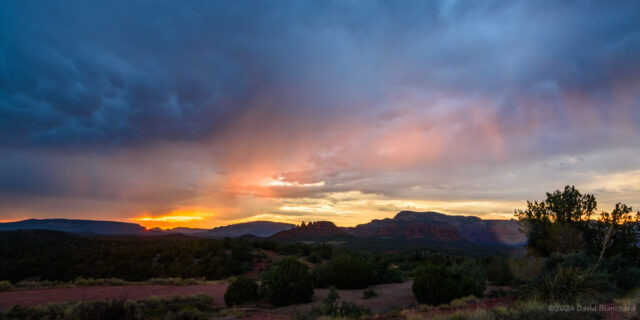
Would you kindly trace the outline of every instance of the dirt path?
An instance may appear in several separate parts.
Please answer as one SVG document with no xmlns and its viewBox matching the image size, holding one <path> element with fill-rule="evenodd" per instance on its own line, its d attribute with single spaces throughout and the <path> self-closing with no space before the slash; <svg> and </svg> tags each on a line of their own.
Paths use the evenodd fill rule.
<svg viewBox="0 0 640 320">
<path fill-rule="evenodd" d="M 0 292 L 0 309 L 9 307 L 15 304 L 26 305 L 35 305 L 53 302 L 61 302 L 69 300 L 98 300 L 103 299 L 126 298 L 132 300 L 138 300 L 146 298 L 150 296 L 171 296 L 176 294 L 181 295 L 204 293 L 213 295 L 215 305 L 224 305 L 223 296 L 229 283 L 223 282 L 216 282 L 214 283 L 202 284 L 187 286 L 149 285 L 118 286 L 96 287 L 86 287 L 51 289 L 23 290 Z"/>
</svg>

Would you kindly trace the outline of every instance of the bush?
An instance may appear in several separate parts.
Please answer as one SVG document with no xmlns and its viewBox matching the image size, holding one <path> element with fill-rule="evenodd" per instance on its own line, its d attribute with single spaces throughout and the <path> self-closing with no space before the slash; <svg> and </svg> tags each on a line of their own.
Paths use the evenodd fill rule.
<svg viewBox="0 0 640 320">
<path fill-rule="evenodd" d="M 487 262 L 485 267 L 486 273 L 486 277 L 492 284 L 501 286 L 508 285 L 512 282 L 514 277 L 505 258 L 497 257 L 491 257 Z"/>
<path fill-rule="evenodd" d="M 76 278 L 73 284 L 76 286 L 122 286 L 130 284 L 126 281 L 119 279 L 113 278 L 109 278 L 105 279 L 101 278 L 96 279 L 92 278 L 84 278 L 80 277 Z"/>
<path fill-rule="evenodd" d="M 586 270 L 580 269 L 576 267 L 566 267 L 562 266 L 549 272 L 527 285 L 520 289 L 520 296 L 529 297 L 543 302 L 554 303 L 566 303 L 570 304 L 577 303 L 590 303 L 598 301 L 602 294 L 610 290 L 609 284 L 602 275 L 592 273 Z"/>
<path fill-rule="evenodd" d="M 135 304 L 127 304 L 124 299 L 111 299 L 113 300 L 83 302 L 80 305 L 73 309 L 70 318 L 75 319 L 109 320 L 112 319 L 133 319 L 135 314 Z"/>
<path fill-rule="evenodd" d="M 429 264 L 418 268 L 415 272 L 414 282 L 412 288 L 414 295 L 419 302 L 432 305 L 437 305 L 451 302 L 454 299 L 472 295 L 482 294 L 486 285 L 482 286 L 481 281 L 476 280 L 468 273 L 460 269 L 453 268 L 449 269 L 443 266 Z"/>
<path fill-rule="evenodd" d="M 400 283 L 404 281 L 403 272 L 396 266 L 392 265 L 389 259 L 379 257 L 372 260 L 373 270 L 374 271 L 372 283 L 376 284 L 387 283 Z"/>
<path fill-rule="evenodd" d="M 632 289 L 640 287 L 640 267 L 629 267 L 627 268 L 622 268 L 618 270 L 611 276 L 614 283 L 620 288 L 626 291 Z"/>
<path fill-rule="evenodd" d="M 305 303 L 310 301 L 314 293 L 314 289 L 312 279 L 306 264 L 299 262 L 295 257 L 289 257 L 276 265 L 265 274 L 264 289 L 265 293 L 270 303 L 277 306 L 299 303 Z"/>
<path fill-rule="evenodd" d="M 150 297 L 140 301 L 126 301 L 122 299 L 102 300 L 98 301 L 53 303 L 45 305 L 29 307 L 15 306 L 0 312 L 0 319 L 57 319 L 74 320 L 79 319 L 104 320 L 119 319 L 125 320 L 150 319 L 201 320 L 210 318 L 214 310 L 212 297 L 205 294 L 186 296 L 176 296 L 169 298 Z"/>
<path fill-rule="evenodd" d="M 8 281 L 0 281 L 0 291 L 8 291 L 14 289 L 14 286 Z"/>
<path fill-rule="evenodd" d="M 339 296 L 335 288 L 331 287 L 327 297 L 323 301 L 322 305 L 317 307 L 313 307 L 309 313 L 297 317 L 297 318 L 310 319 L 316 319 L 324 316 L 328 316 L 335 318 L 358 319 L 365 315 L 370 315 L 370 311 L 365 308 L 349 302 L 344 302 L 341 304 L 337 304 L 336 302 Z"/>
<path fill-rule="evenodd" d="M 243 276 L 240 276 L 233 281 L 229 286 L 226 291 L 224 295 L 224 299 L 227 306 L 242 304 L 257 299 L 257 285 L 254 280 L 247 278 Z"/>
<path fill-rule="evenodd" d="M 371 264 L 360 256 L 348 254 L 341 254 L 331 259 L 328 267 L 331 277 L 332 282 L 338 289 L 359 289 L 364 288 L 371 284 L 373 279 L 373 270 Z"/>
<path fill-rule="evenodd" d="M 315 288 L 325 288 L 329 287 L 332 283 L 331 274 L 329 268 L 327 264 L 323 264 L 315 267 L 312 273 L 312 277 Z"/>
<path fill-rule="evenodd" d="M 322 256 L 316 251 L 312 251 L 307 259 L 307 260 L 312 263 L 318 263 L 322 262 Z"/>
<path fill-rule="evenodd" d="M 179 311 L 176 313 L 169 313 L 163 318 L 166 320 L 206 320 L 210 318 L 204 313 L 200 311 L 194 310 L 186 309 L 184 310 Z"/>
<path fill-rule="evenodd" d="M 355 319 L 359 319 L 365 315 L 369 315 L 371 314 L 370 310 L 364 307 L 355 304 L 350 302 L 343 302 L 336 310 L 336 314 L 333 316 L 340 318 Z"/>
<path fill-rule="evenodd" d="M 196 294 L 183 296 L 175 295 L 169 298 L 151 297 L 136 303 L 138 314 L 145 315 L 141 317 L 145 319 L 157 317 L 158 318 L 163 318 L 165 314 L 172 314 L 176 317 L 180 316 L 185 317 L 193 312 L 182 312 L 185 311 L 197 311 L 201 313 L 208 313 L 214 311 L 214 300 L 212 296 L 205 294 Z"/>
<path fill-rule="evenodd" d="M 181 286 L 185 286 L 198 284 L 201 280 L 200 280 L 193 278 L 189 278 L 185 279 L 177 277 L 170 277 L 166 278 L 152 278 L 148 280 L 148 284 L 149 283 L 153 285 L 164 285 Z"/>
<path fill-rule="evenodd" d="M 362 299 L 369 299 L 375 297 L 379 296 L 378 295 L 376 291 L 371 289 L 368 289 L 364 291 L 362 295 Z"/>
<path fill-rule="evenodd" d="M 486 288 L 487 279 L 485 271 L 481 265 L 474 260 L 466 259 L 459 264 L 453 266 L 449 269 L 454 273 L 456 278 L 459 279 L 459 292 L 464 296 L 473 295 L 477 297 L 482 297 Z"/>
<path fill-rule="evenodd" d="M 514 278 L 514 282 L 521 283 L 527 282 L 539 277 L 543 270 L 546 259 L 534 257 L 523 257 L 525 258 L 509 259 L 507 263 L 512 273 Z"/>
</svg>

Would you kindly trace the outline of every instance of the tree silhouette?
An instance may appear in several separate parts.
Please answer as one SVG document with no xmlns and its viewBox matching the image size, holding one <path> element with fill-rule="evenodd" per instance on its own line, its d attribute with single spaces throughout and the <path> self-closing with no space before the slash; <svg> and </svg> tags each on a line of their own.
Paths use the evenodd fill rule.
<svg viewBox="0 0 640 320">
<path fill-rule="evenodd" d="M 597 202 L 594 196 L 590 194 L 582 194 L 573 186 L 566 185 L 563 191 L 557 190 L 552 193 L 546 193 L 546 200 L 539 202 L 527 201 L 527 208 L 523 210 L 515 210 L 521 232 L 528 236 L 527 248 L 530 255 L 548 256 L 554 253 L 564 254 L 583 250 L 589 253 L 600 255 L 600 261 L 605 254 L 621 254 L 637 252 L 638 226 L 640 219 L 640 211 L 634 217 L 631 213 L 633 209 L 624 204 L 618 203 L 612 213 L 602 212 L 596 221 L 592 219 L 597 208 Z"/>
</svg>

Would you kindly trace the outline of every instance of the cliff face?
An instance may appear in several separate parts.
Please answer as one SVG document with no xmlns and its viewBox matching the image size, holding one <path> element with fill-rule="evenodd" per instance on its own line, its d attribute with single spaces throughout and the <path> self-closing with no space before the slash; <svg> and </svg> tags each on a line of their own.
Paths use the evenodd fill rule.
<svg viewBox="0 0 640 320">
<path fill-rule="evenodd" d="M 294 241 L 317 240 L 319 239 L 336 240 L 351 238 L 353 237 L 333 223 L 328 221 L 319 221 L 317 222 L 310 222 L 309 224 L 300 226 L 295 226 L 289 230 L 279 232 L 270 237 L 270 239 L 277 240 L 290 240 Z"/>
<path fill-rule="evenodd" d="M 513 220 L 483 220 L 477 217 L 450 216 L 435 212 L 420 212 L 402 211 L 392 219 L 374 220 L 366 224 L 362 224 L 352 228 L 345 228 L 346 232 L 359 238 L 399 238 L 407 240 L 428 240 L 448 242 L 469 241 L 469 242 L 490 244 L 495 243 L 514 245 L 522 244 L 527 239 L 517 231 L 517 223 Z"/>
</svg>

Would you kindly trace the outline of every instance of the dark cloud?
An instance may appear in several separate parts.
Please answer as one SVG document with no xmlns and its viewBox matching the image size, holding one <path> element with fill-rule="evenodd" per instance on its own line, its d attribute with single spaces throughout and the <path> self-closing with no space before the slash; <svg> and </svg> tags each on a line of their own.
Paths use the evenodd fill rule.
<svg viewBox="0 0 640 320">
<path fill-rule="evenodd" d="M 517 187 L 519 177 L 535 180 L 538 187 L 557 180 L 559 169 L 540 164 L 585 156 L 598 166 L 599 173 L 613 173 L 601 155 L 637 154 L 640 130 L 640 4 L 636 1 L 605 2 L 403 1 L 133 1 L 125 2 L 59 1 L 53 2 L 17 1 L 0 3 L 0 197 L 41 197 L 134 203 L 157 211 L 192 204 L 229 203 L 228 194 L 299 198 L 320 198 L 330 193 L 352 191 L 398 198 L 495 198 L 499 189 L 505 198 L 518 198 L 531 189 Z M 325 183 L 321 186 L 253 186 L 268 177 L 281 177 L 287 182 L 303 184 Z M 572 161 L 561 170 L 579 170 Z M 577 173 L 564 178 L 587 181 Z M 499 171 L 520 172 L 510 176 Z M 491 183 L 478 182 L 481 176 Z"/>
<path fill-rule="evenodd" d="M 2 60 L 1 79 L 2 144 L 7 145 L 44 145 L 89 147 L 151 142 L 166 139 L 198 139 L 210 135 L 248 107 L 257 107 L 255 100 L 266 96 L 275 98 L 272 112 L 289 112 L 291 108 L 312 116 L 321 108 L 359 108 L 362 102 L 375 109 L 379 97 L 391 98 L 400 89 L 409 87 L 426 92 L 463 89 L 471 94 L 501 96 L 507 100 L 519 95 L 547 95 L 546 104 L 557 105 L 557 95 L 577 89 L 609 103 L 613 79 L 637 78 L 640 66 L 635 58 L 640 50 L 640 37 L 637 33 L 640 7 L 635 1 L 610 5 L 588 2 L 573 4 L 550 2 L 521 3 L 448 1 L 444 2 L 273 2 L 233 3 L 217 1 L 181 3 L 161 2 L 94 3 L 79 1 L 40 3 L 25 1 L 2 5 Z M 505 109 L 519 108 L 517 104 L 507 103 Z"/>
</svg>

